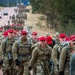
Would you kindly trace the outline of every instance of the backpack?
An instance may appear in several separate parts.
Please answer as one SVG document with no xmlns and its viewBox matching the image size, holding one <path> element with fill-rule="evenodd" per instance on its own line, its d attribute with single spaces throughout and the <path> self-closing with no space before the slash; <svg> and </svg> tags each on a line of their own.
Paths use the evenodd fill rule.
<svg viewBox="0 0 75 75">
<path fill-rule="evenodd" d="M 64 73 L 68 75 L 69 75 L 70 65 L 70 57 L 69 60 L 67 59 L 69 54 L 71 53 L 71 52 L 70 48 L 66 47 L 66 58 L 64 68 Z"/>
<path fill-rule="evenodd" d="M 5 47 L 3 51 L 4 55 L 7 54 L 8 54 L 8 59 L 10 59 L 8 60 L 13 59 L 12 54 L 13 53 L 7 52 L 6 51 L 6 46 L 8 42 L 8 38 L 6 38 L 5 41 Z"/>
<path fill-rule="evenodd" d="M 19 51 L 20 45 L 20 38 L 16 40 L 18 40 L 18 48 L 17 53 Z M 30 45 L 29 52 L 31 48 L 31 40 L 27 38 L 28 44 Z"/>
<path fill-rule="evenodd" d="M 6 51 L 6 46 L 8 42 L 8 38 L 9 37 L 5 38 L 5 46 L 4 51 Z"/>
<path fill-rule="evenodd" d="M 68 61 L 68 59 L 67 61 L 68 56 L 71 52 L 70 48 L 66 47 L 66 59 L 65 63 Z"/>
</svg>

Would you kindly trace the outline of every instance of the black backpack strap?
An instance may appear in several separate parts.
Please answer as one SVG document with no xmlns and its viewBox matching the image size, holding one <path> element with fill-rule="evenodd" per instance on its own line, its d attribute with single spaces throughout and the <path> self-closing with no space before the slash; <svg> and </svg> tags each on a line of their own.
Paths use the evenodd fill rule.
<svg viewBox="0 0 75 75">
<path fill-rule="evenodd" d="M 19 53 L 20 43 L 20 38 L 18 38 L 17 41 L 18 41 L 17 52 L 18 53 Z"/>
<path fill-rule="evenodd" d="M 8 38 L 5 38 L 5 46 L 3 51 L 5 52 L 6 50 L 6 46 L 8 42 Z"/>
<path fill-rule="evenodd" d="M 31 39 L 27 38 L 28 44 L 30 45 L 29 50 L 30 52 L 31 50 Z"/>
<path fill-rule="evenodd" d="M 66 67 L 69 63 L 69 61 L 67 59 L 70 52 L 70 48 L 66 47 L 66 56 L 65 65 Z"/>
</svg>

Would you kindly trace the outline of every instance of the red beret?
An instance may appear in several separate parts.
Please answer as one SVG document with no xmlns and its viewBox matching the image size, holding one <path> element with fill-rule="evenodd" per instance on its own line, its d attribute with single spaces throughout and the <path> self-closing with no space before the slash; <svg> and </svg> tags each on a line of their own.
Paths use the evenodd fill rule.
<svg viewBox="0 0 75 75">
<path fill-rule="evenodd" d="M 7 31 L 3 33 L 3 36 L 7 37 L 8 36 L 8 32 Z"/>
<path fill-rule="evenodd" d="M 66 41 L 70 41 L 69 37 L 66 36 Z"/>
<path fill-rule="evenodd" d="M 48 44 L 52 44 L 53 42 L 51 36 L 48 36 L 46 39 L 46 43 Z"/>
<path fill-rule="evenodd" d="M 62 33 L 61 33 L 59 37 L 62 38 L 66 38 L 66 34 Z"/>
<path fill-rule="evenodd" d="M 9 29 L 8 32 L 9 33 L 13 33 L 13 29 Z"/>
<path fill-rule="evenodd" d="M 22 31 L 21 34 L 22 35 L 27 35 L 27 32 L 26 31 Z"/>
<path fill-rule="evenodd" d="M 75 38 L 73 38 L 72 41 L 75 41 Z"/>
<path fill-rule="evenodd" d="M 46 41 L 46 37 L 43 36 L 39 38 L 39 41 Z"/>
<path fill-rule="evenodd" d="M 37 35 L 37 32 L 32 32 L 32 35 Z"/>
<path fill-rule="evenodd" d="M 70 40 L 73 40 L 75 37 L 75 35 L 71 35 L 70 38 Z"/>
</svg>

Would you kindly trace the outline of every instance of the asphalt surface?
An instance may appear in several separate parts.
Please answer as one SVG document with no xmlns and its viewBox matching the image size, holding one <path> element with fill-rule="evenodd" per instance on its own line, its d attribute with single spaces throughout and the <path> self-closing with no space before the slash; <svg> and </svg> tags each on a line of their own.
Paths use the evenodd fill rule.
<svg viewBox="0 0 75 75">
<path fill-rule="evenodd" d="M 8 25 L 8 21 L 10 20 L 10 16 L 12 16 L 12 15 L 17 13 L 14 12 L 14 8 L 16 7 L 7 7 L 3 9 L 0 13 L 2 14 L 2 18 L 0 20 L 0 27 L 6 25 Z M 7 12 L 9 14 L 7 15 L 3 15 L 4 12 Z M 11 22 L 10 23 L 11 25 Z"/>
</svg>

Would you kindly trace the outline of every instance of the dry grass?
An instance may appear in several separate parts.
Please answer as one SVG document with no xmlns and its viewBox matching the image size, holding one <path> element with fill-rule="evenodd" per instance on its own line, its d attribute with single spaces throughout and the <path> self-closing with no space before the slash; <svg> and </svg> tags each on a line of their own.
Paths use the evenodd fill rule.
<svg viewBox="0 0 75 75">
<path fill-rule="evenodd" d="M 54 36 L 55 32 L 55 30 L 47 28 L 46 25 L 46 20 L 41 21 L 39 19 L 40 16 L 44 16 L 41 14 L 37 14 L 27 13 L 28 17 L 27 21 L 25 21 L 25 24 L 29 26 L 33 26 L 32 31 L 37 31 L 40 37 L 41 35 L 45 36 L 47 34 L 45 33 L 50 33 L 51 36 Z M 36 23 L 40 22 L 39 21 L 41 22 L 41 28 L 38 26 L 36 26 Z M 32 11 L 30 6 L 26 8 L 30 8 L 31 12 Z"/>
</svg>

